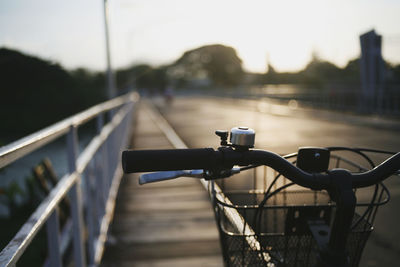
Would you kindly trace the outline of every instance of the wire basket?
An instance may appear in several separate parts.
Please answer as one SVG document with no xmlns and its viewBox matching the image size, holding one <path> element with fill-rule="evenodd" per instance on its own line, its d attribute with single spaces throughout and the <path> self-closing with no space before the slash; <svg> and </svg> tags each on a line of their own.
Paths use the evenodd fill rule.
<svg viewBox="0 0 400 267">
<path fill-rule="evenodd" d="M 213 198 L 213 204 L 219 230 L 224 259 L 226 266 L 313 266 L 317 264 L 318 246 L 312 235 L 308 223 L 312 220 L 319 220 L 330 226 L 333 221 L 336 207 L 330 198 L 327 192 L 310 190 L 296 185 L 291 185 L 289 180 L 265 167 L 259 167 L 263 173 L 260 179 L 260 170 L 255 170 L 253 177 L 253 189 L 243 190 L 231 190 L 227 184 L 229 179 L 219 181 L 210 187 Z M 372 223 L 375 217 L 378 206 L 384 204 L 388 201 L 389 193 L 384 185 L 380 184 L 374 188 L 366 190 L 360 190 L 356 191 L 357 199 L 361 199 L 357 205 L 356 213 L 353 219 L 352 229 L 347 241 L 347 250 L 351 266 L 358 266 L 364 247 L 373 228 Z M 341 161 L 351 165 L 348 161 Z M 267 191 L 268 196 L 265 201 Z"/>
</svg>

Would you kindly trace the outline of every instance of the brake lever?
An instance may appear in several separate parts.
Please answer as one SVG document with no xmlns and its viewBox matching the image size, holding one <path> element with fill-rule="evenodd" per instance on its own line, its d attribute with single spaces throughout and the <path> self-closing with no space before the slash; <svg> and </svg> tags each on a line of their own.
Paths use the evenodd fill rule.
<svg viewBox="0 0 400 267">
<path fill-rule="evenodd" d="M 181 177 L 186 177 L 203 178 L 204 176 L 204 171 L 201 169 L 197 169 L 193 170 L 189 170 L 169 171 L 165 171 L 149 173 L 144 174 L 140 175 L 139 179 L 139 183 L 140 185 L 148 183 L 156 182 L 160 181 L 173 179 Z"/>
<path fill-rule="evenodd" d="M 210 174 L 207 170 L 206 174 L 202 169 L 189 170 L 167 171 L 148 173 L 140 175 L 139 180 L 139 184 L 142 185 L 148 183 L 156 182 L 161 181 L 173 179 L 183 177 L 204 178 L 208 180 L 212 179 L 223 178 L 229 177 L 240 172 L 240 168 L 234 166 L 234 168 L 218 172 L 218 174 Z"/>
</svg>

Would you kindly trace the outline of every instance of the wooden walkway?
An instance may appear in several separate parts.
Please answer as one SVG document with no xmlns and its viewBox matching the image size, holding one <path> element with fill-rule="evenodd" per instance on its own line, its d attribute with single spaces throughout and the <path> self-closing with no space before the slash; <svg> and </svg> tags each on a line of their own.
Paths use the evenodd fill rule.
<svg viewBox="0 0 400 267">
<path fill-rule="evenodd" d="M 140 186 L 138 184 L 138 175 L 125 175 L 121 183 L 116 205 L 114 219 L 111 229 L 111 239 L 106 248 L 102 263 L 102 267 L 121 266 L 157 267 L 162 266 L 184 267 L 189 266 L 223 266 L 218 233 L 207 192 L 198 180 L 191 178 L 182 178 L 174 180 Z M 172 148 L 171 144 L 149 115 L 149 108 L 142 104 L 137 120 L 136 130 L 133 141 L 133 147 L 137 149 L 151 149 Z"/>
</svg>

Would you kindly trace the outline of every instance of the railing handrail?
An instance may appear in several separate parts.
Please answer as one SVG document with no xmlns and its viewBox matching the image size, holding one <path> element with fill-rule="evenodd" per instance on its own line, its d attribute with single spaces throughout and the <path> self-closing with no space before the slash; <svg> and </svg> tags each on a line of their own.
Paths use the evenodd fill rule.
<svg viewBox="0 0 400 267">
<path fill-rule="evenodd" d="M 20 139 L 0 148 L 0 168 L 2 168 L 21 158 L 32 151 L 45 145 L 68 132 L 69 128 L 72 126 L 78 126 L 97 116 L 98 114 L 109 111 L 130 101 L 135 101 L 139 96 L 135 93 L 129 93 L 127 94 L 99 104 L 79 113 L 47 127 L 34 133 Z"/>
<path fill-rule="evenodd" d="M 29 218 L 27 222 L 22 226 L 15 236 L 0 253 L 0 266 L 5 266 L 15 263 L 20 257 L 28 246 L 59 203 L 63 199 L 70 189 L 76 182 L 78 178 L 78 174 L 76 171 L 75 173 L 66 175 L 61 178 L 57 185 L 53 188 L 49 194 L 41 203 Z"/>
<path fill-rule="evenodd" d="M 61 260 L 62 254 L 60 250 L 60 227 L 58 222 L 57 205 L 70 193 L 73 234 L 74 260 L 76 266 L 86 266 L 86 259 L 90 265 L 96 266 L 100 262 L 108 229 L 112 216 L 117 191 L 122 174 L 122 170 L 119 163 L 119 151 L 127 144 L 131 131 L 130 126 L 134 104 L 139 100 L 139 95 L 135 93 L 130 93 L 97 105 L 8 145 L 0 149 L 0 169 L 9 164 L 63 135 L 67 136 L 68 163 L 72 163 L 67 174 L 63 175 L 57 184 L 39 205 L 26 222 L 19 230 L 14 237 L 0 253 L 0 266 L 14 266 L 41 228 L 46 224 L 53 237 L 47 235 L 48 241 L 48 254 L 50 266 L 62 266 Z M 87 220 L 98 220 L 87 223 L 88 230 L 92 235 L 86 243 L 90 255 L 86 258 L 85 248 L 82 239 L 83 228 L 82 223 L 83 210 L 81 200 L 80 185 L 82 177 L 88 169 L 93 168 L 96 163 L 96 159 L 102 161 L 99 176 L 94 178 L 98 184 L 96 188 L 97 196 L 90 196 L 90 185 L 86 186 L 86 198 L 93 198 L 86 201 L 85 213 Z M 73 150 L 77 145 L 76 128 L 90 120 L 98 118 L 98 132 L 81 153 Z M 95 205 L 101 205 L 104 210 L 95 216 L 92 212 Z M 103 115 L 110 110 L 110 121 L 104 125 Z M 93 237 L 96 226 L 100 231 Z M 103 194 L 105 198 L 101 200 L 97 198 Z M 90 203 L 99 200 L 99 203 Z M 86 176 L 86 181 L 91 178 Z"/>
</svg>

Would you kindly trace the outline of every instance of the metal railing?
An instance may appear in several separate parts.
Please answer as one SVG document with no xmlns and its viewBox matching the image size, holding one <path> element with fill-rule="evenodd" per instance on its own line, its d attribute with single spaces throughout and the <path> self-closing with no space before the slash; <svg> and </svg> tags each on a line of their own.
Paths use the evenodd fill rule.
<svg viewBox="0 0 400 267">
<path fill-rule="evenodd" d="M 72 238 L 74 266 L 99 265 L 102 256 L 109 226 L 113 215 L 115 200 L 122 174 L 120 163 L 120 151 L 125 148 L 131 134 L 131 126 L 136 104 L 139 98 L 136 93 L 129 93 L 96 106 L 1 148 L 0 149 L 0 169 L 33 152 L 62 136 L 67 136 L 66 148 L 68 155 L 68 173 L 63 176 L 49 194 L 41 203 L 9 243 L 0 253 L 0 266 L 14 266 L 42 227 L 46 224 L 48 250 L 45 265 L 52 266 L 62 266 L 63 255 L 66 250 L 66 246 Z M 83 151 L 79 154 L 77 128 L 92 120 L 96 120 L 96 134 Z M 58 206 L 64 198 L 69 198 L 71 215 L 69 221 L 60 229 L 58 214 Z M 107 114 L 110 119 L 105 123 Z M 80 190 L 84 190 L 84 196 Z"/>
<path fill-rule="evenodd" d="M 295 85 L 287 84 L 251 86 L 242 88 L 241 87 L 223 90 L 193 90 L 191 91 L 185 90 L 185 94 L 199 94 L 203 95 L 237 98 L 262 100 L 268 100 L 272 103 L 287 105 L 292 106 L 292 104 L 299 105 L 303 107 L 309 107 L 327 109 L 339 111 L 349 111 L 354 113 L 396 116 L 400 115 L 400 83 L 387 83 L 381 93 L 375 97 L 370 99 L 363 98 L 359 84 L 334 83 L 330 83 L 321 88 L 309 88 L 304 85 Z"/>
</svg>

